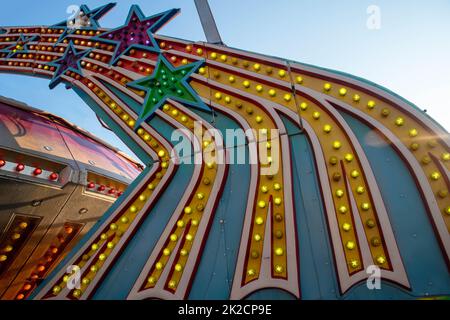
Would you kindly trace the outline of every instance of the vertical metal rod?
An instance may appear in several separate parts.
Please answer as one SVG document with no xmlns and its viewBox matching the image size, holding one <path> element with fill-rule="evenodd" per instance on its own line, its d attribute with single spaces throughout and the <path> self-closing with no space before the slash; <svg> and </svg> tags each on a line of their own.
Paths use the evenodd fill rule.
<svg viewBox="0 0 450 320">
<path fill-rule="evenodd" d="M 194 0 L 201 22 L 206 38 L 208 43 L 214 44 L 223 45 L 222 39 L 221 38 L 215 21 L 209 5 L 208 0 Z"/>
</svg>

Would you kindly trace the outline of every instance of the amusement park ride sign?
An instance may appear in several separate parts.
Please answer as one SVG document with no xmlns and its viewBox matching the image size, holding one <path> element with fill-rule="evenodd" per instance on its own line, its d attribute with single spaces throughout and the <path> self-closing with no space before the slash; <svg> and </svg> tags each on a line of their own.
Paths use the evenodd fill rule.
<svg viewBox="0 0 450 320">
<path fill-rule="evenodd" d="M 115 5 L 109 4 L 92 10 L 83 5 L 70 20 L 49 26 L 4 27 L 0 39 L 0 72 L 18 73 L 50 79 L 50 89 L 62 83 L 74 90 L 97 114 L 140 158 L 147 168 L 116 202 L 97 225 L 29 297 L 33 299 L 147 298 L 182 299 L 196 296 L 241 299 L 266 290 L 275 290 L 279 296 L 301 297 L 300 279 L 306 288 L 312 284 L 301 278 L 302 269 L 312 268 L 305 262 L 321 254 L 321 266 L 310 272 L 326 274 L 326 286 L 335 285 L 335 295 L 342 296 L 369 278 L 366 268 L 375 265 L 380 271 L 382 279 L 394 284 L 399 292 L 412 288 L 394 231 L 388 197 L 377 180 L 366 148 L 348 120 L 349 115 L 381 135 L 402 159 L 404 170 L 413 176 L 439 243 L 442 257 L 448 261 L 450 253 L 450 203 L 447 194 L 450 165 L 448 133 L 417 108 L 383 88 L 346 74 L 213 44 L 176 39 L 154 34 L 180 12 L 174 9 L 146 17 L 138 6 L 132 5 L 124 25 L 110 31 L 99 26 L 98 20 Z M 244 165 L 231 161 L 230 152 L 241 147 L 249 157 Z M 65 270 L 76 265 L 81 283 L 73 287 Z M 170 140 L 173 134 L 189 142 L 180 147 Z M 239 138 L 225 129 L 237 129 L 246 133 Z M 236 138 L 242 142 L 239 146 L 229 144 Z M 307 180 L 314 186 L 309 188 L 301 182 Z"/>
</svg>

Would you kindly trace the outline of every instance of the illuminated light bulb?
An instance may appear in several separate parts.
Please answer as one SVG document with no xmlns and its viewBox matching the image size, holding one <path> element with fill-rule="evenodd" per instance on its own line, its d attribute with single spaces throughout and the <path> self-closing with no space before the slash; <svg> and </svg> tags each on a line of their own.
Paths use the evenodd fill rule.
<svg viewBox="0 0 450 320">
<path fill-rule="evenodd" d="M 373 237 L 370 241 L 372 245 L 372 246 L 376 247 L 381 245 L 381 240 L 377 237 Z"/>
<path fill-rule="evenodd" d="M 266 146 L 267 149 L 271 149 L 271 144 L 272 143 L 268 142 L 267 141 Z"/>
<path fill-rule="evenodd" d="M 347 92 L 347 89 L 345 88 L 340 88 L 339 91 L 339 95 L 341 96 L 345 96 Z"/>
<path fill-rule="evenodd" d="M 267 161 L 269 164 L 272 163 L 272 158 L 273 157 L 269 156 L 267 157 Z"/>
<path fill-rule="evenodd" d="M 275 249 L 275 255 L 279 256 L 283 255 L 284 251 L 281 247 L 279 247 Z"/>
<path fill-rule="evenodd" d="M 422 163 L 425 164 L 429 164 L 431 162 L 431 158 L 428 156 L 424 156 L 422 159 Z"/>
<path fill-rule="evenodd" d="M 344 196 L 344 191 L 341 189 L 337 189 L 335 193 L 338 198 L 340 198 Z"/>
<path fill-rule="evenodd" d="M 320 112 L 316 111 L 312 113 L 312 115 L 315 120 L 318 120 L 320 117 Z"/>
<path fill-rule="evenodd" d="M 354 94 L 353 97 L 353 101 L 355 102 L 359 102 L 361 98 L 358 94 Z"/>
<path fill-rule="evenodd" d="M 111 249 L 116 245 L 112 242 L 108 242 L 107 244 L 107 248 Z"/>
<path fill-rule="evenodd" d="M 154 284 L 156 281 L 155 277 L 151 276 L 147 279 L 147 282 L 150 284 Z"/>
<path fill-rule="evenodd" d="M 7 162 L 1 159 L 0 160 L 0 167 L 3 167 L 6 163 Z"/>
<path fill-rule="evenodd" d="M 254 235 L 254 240 L 258 242 L 259 241 L 261 240 L 261 235 L 257 234 Z"/>
<path fill-rule="evenodd" d="M 181 272 L 183 268 L 181 264 L 176 264 L 174 268 L 176 270 L 174 271 Z"/>
<path fill-rule="evenodd" d="M 105 253 L 104 255 L 103 253 L 99 255 L 99 259 L 100 261 L 104 261 L 106 258 L 107 257 Z"/>
<path fill-rule="evenodd" d="M 165 156 L 165 151 L 164 150 L 160 150 L 158 153 L 158 156 L 162 158 L 163 157 Z"/>
<path fill-rule="evenodd" d="M 205 75 L 206 71 L 207 70 L 203 67 L 199 68 L 199 74 L 204 75 Z"/>
<path fill-rule="evenodd" d="M 450 206 L 449 206 L 445 208 L 444 211 L 447 215 L 450 215 Z"/>
<path fill-rule="evenodd" d="M 215 59 L 213 60 L 217 59 L 217 54 L 218 53 L 215 52 L 211 53 L 210 57 L 212 58 L 210 59 Z"/>
<path fill-rule="evenodd" d="M 323 87 L 324 91 L 328 92 L 330 91 L 332 87 L 330 83 L 325 83 Z"/>
<path fill-rule="evenodd" d="M 144 139 L 145 141 L 149 141 L 151 139 L 150 135 L 146 134 L 145 136 L 144 134 Z"/>
<path fill-rule="evenodd" d="M 351 225 L 349 223 L 345 223 L 342 225 L 342 229 L 347 232 L 351 229 Z"/>
<path fill-rule="evenodd" d="M 385 263 L 386 261 L 385 257 L 381 256 L 378 256 L 376 259 L 377 263 L 381 265 Z"/>
<path fill-rule="evenodd" d="M 262 217 L 258 217 L 255 219 L 255 223 L 258 225 L 262 225 L 264 223 L 264 219 Z"/>
<path fill-rule="evenodd" d="M 283 97 L 286 102 L 287 102 L 291 101 L 292 97 L 291 94 L 285 94 L 284 97 Z"/>
<path fill-rule="evenodd" d="M 268 128 L 263 128 L 259 130 L 261 135 L 267 135 L 268 130 L 266 129 Z"/>
<path fill-rule="evenodd" d="M 278 74 L 281 78 L 285 77 L 286 73 L 286 71 L 284 70 L 279 70 Z"/>
<path fill-rule="evenodd" d="M 359 266 L 359 262 L 356 260 L 351 260 L 350 262 L 350 266 L 354 269 L 358 267 Z"/>
<path fill-rule="evenodd" d="M 151 183 L 146 187 L 150 190 L 154 190 L 155 186 L 153 183 Z"/>
<path fill-rule="evenodd" d="M 33 175 L 37 176 L 41 174 L 42 174 L 42 169 L 38 168 L 35 168 L 33 172 Z"/>
<path fill-rule="evenodd" d="M 245 88 L 249 88 L 250 86 L 250 82 L 246 80 L 244 82 L 243 80 L 243 85 Z"/>
<path fill-rule="evenodd" d="M 19 233 L 15 233 L 10 237 L 14 240 L 16 240 L 20 239 L 21 235 Z"/>
<path fill-rule="evenodd" d="M 191 234 L 187 234 L 185 238 L 186 238 L 187 241 L 192 241 L 193 240 L 193 236 Z"/>
<path fill-rule="evenodd" d="M 92 265 L 94 266 L 91 266 L 90 271 L 94 273 L 98 271 L 98 267 L 96 265 Z"/>
<path fill-rule="evenodd" d="M 231 103 L 231 98 L 228 96 L 227 95 L 224 99 L 224 100 L 227 104 Z"/>
<path fill-rule="evenodd" d="M 171 234 L 170 236 L 170 240 L 173 242 L 177 241 L 178 237 L 176 234 Z"/>
<path fill-rule="evenodd" d="M 325 126 L 324 124 L 323 130 L 326 134 L 327 133 L 331 132 L 332 128 L 331 125 L 327 124 Z"/>
<path fill-rule="evenodd" d="M 298 84 L 302 84 L 303 82 L 303 78 L 301 76 L 297 76 L 296 79 L 296 83 Z"/>
<path fill-rule="evenodd" d="M 187 122 L 188 118 L 186 116 L 182 116 L 181 119 L 182 122 Z"/>
<path fill-rule="evenodd" d="M 209 162 L 207 163 L 206 164 L 207 168 L 212 169 L 215 167 L 215 163 L 213 162 Z"/>
<path fill-rule="evenodd" d="M 137 211 L 138 210 L 136 206 L 132 205 L 130 208 L 130 212 L 132 213 L 136 213 Z"/>
<path fill-rule="evenodd" d="M 418 130 L 414 128 L 410 130 L 409 131 L 409 136 L 412 137 L 416 137 L 418 134 Z"/>
<path fill-rule="evenodd" d="M 278 273 L 283 273 L 284 269 L 283 266 L 279 265 L 276 265 L 275 268 L 275 272 Z"/>
<path fill-rule="evenodd" d="M 259 256 L 259 252 L 255 250 L 252 250 L 251 252 L 251 256 L 253 259 L 257 259 Z"/>
<path fill-rule="evenodd" d="M 220 100 L 222 98 L 222 94 L 220 92 L 216 92 L 218 93 L 215 93 L 215 99 Z"/>
<path fill-rule="evenodd" d="M 20 228 L 23 229 L 27 228 L 28 225 L 27 222 L 21 222 L 19 225 Z"/>
<path fill-rule="evenodd" d="M 353 159 L 354 158 L 352 154 L 348 153 L 344 156 L 344 158 L 347 162 L 351 162 Z"/>
<path fill-rule="evenodd" d="M 165 256 L 169 256 L 171 252 L 172 251 L 168 248 L 165 248 L 163 251 L 163 255 Z"/>
<path fill-rule="evenodd" d="M 440 173 L 436 171 L 435 171 L 431 173 L 430 176 L 431 179 L 436 181 L 437 180 L 441 177 Z"/>
<path fill-rule="evenodd" d="M 267 193 L 269 189 L 268 188 L 266 185 L 263 185 L 261 188 L 261 192 L 266 193 Z"/>
<path fill-rule="evenodd" d="M 282 199 L 280 197 L 276 197 L 275 199 L 274 197 L 274 202 L 276 205 L 280 205 L 282 203 Z"/>
<path fill-rule="evenodd" d="M 192 227 L 193 226 L 198 226 L 199 222 L 198 220 L 195 219 L 191 220 Z"/>
<path fill-rule="evenodd" d="M 337 141 L 334 141 L 332 145 L 333 145 L 333 148 L 337 150 L 341 148 L 342 145 L 341 142 L 336 140 Z"/>
<path fill-rule="evenodd" d="M 265 208 L 266 206 L 266 202 L 262 200 L 258 202 L 258 206 L 261 208 Z"/>
<path fill-rule="evenodd" d="M 376 105 L 376 104 L 373 100 L 369 100 L 367 104 L 367 108 L 369 109 L 373 109 Z"/>
<path fill-rule="evenodd" d="M 2 262 L 6 261 L 8 257 L 5 255 L 0 255 L 0 262 Z"/>
<path fill-rule="evenodd" d="M 163 267 L 163 263 L 159 262 L 157 262 L 155 266 L 156 270 L 161 270 Z"/>
<path fill-rule="evenodd" d="M 197 198 L 200 200 L 204 199 L 205 196 L 204 193 L 200 192 L 198 193 L 197 194 Z"/>
<path fill-rule="evenodd" d="M 250 269 L 247 271 L 247 275 L 250 276 L 254 276 L 256 273 L 254 269 Z"/>
<path fill-rule="evenodd" d="M 53 294 L 57 295 L 61 291 L 61 287 L 59 286 L 54 286 L 52 290 Z"/>
<path fill-rule="evenodd" d="M 356 170 L 352 170 L 351 173 L 351 177 L 353 178 L 357 178 L 359 176 L 359 172 Z"/>
<path fill-rule="evenodd" d="M 342 205 L 343 206 L 340 206 L 338 210 L 339 210 L 340 213 L 344 214 L 348 211 L 347 207 Z"/>
<path fill-rule="evenodd" d="M 255 120 L 256 120 L 257 123 L 261 123 L 263 120 L 264 119 L 260 116 L 256 116 Z"/>
<path fill-rule="evenodd" d="M 361 207 L 363 211 L 368 211 L 370 208 L 370 204 L 366 202 L 365 202 L 361 204 Z"/>
<path fill-rule="evenodd" d="M 188 206 L 184 208 L 184 213 L 188 214 L 192 213 L 192 208 L 189 206 Z"/>
<path fill-rule="evenodd" d="M 332 165 L 336 165 L 338 163 L 338 159 L 336 157 L 332 156 L 331 158 L 330 156 L 329 163 Z"/>
<path fill-rule="evenodd" d="M 420 145 L 417 143 L 411 143 L 410 145 L 410 149 L 414 151 L 417 151 L 419 149 Z"/>
<path fill-rule="evenodd" d="M 397 119 L 396 117 L 395 124 L 398 126 L 402 126 L 404 123 L 404 119 L 402 117 L 398 117 Z"/>
<path fill-rule="evenodd" d="M 148 198 L 144 195 L 140 195 L 139 198 L 139 200 L 143 202 L 144 201 Z"/>
<path fill-rule="evenodd" d="M 262 85 L 258 85 L 255 87 L 257 92 L 262 92 L 263 90 L 263 86 Z"/>
<path fill-rule="evenodd" d="M 92 244 L 91 249 L 94 251 L 98 250 L 99 247 L 98 244 Z"/>
<path fill-rule="evenodd" d="M 355 247 L 355 243 L 352 241 L 348 241 L 346 244 L 346 248 L 349 250 L 353 250 Z"/>
<path fill-rule="evenodd" d="M 196 52 L 198 55 L 202 55 L 203 54 L 203 50 L 200 48 L 199 47 L 196 51 Z"/>
<path fill-rule="evenodd" d="M 308 104 L 306 102 L 302 102 L 300 105 L 301 110 L 306 111 L 308 107 Z"/>
<path fill-rule="evenodd" d="M 19 163 L 18 165 L 17 163 L 16 170 L 16 171 L 20 172 L 24 170 L 25 169 L 25 165 Z"/>
<path fill-rule="evenodd" d="M 363 194 L 365 192 L 365 188 L 363 186 L 359 186 L 356 188 L 356 192 L 359 194 Z"/>
<path fill-rule="evenodd" d="M 176 109 L 173 109 L 172 111 L 172 115 L 175 117 L 177 117 L 179 113 L 180 112 Z"/>
<path fill-rule="evenodd" d="M 274 89 L 270 89 L 269 92 L 269 96 L 274 97 L 278 94 L 277 93 Z"/>
<path fill-rule="evenodd" d="M 220 57 L 221 61 L 226 62 L 227 60 L 227 56 L 225 55 L 221 55 Z"/>
<path fill-rule="evenodd" d="M 188 252 L 189 251 L 185 249 L 181 249 L 183 250 L 180 250 L 180 255 L 183 256 L 187 256 Z"/>
<path fill-rule="evenodd" d="M 444 161 L 449 161 L 450 159 L 450 153 L 444 153 L 441 155 L 441 159 Z"/>
<path fill-rule="evenodd" d="M 274 184 L 274 189 L 277 191 L 281 189 L 281 184 L 277 183 Z"/>
<path fill-rule="evenodd" d="M 385 117 L 389 116 L 390 112 L 390 110 L 386 108 L 384 108 L 381 110 L 381 114 L 384 118 Z"/>
<path fill-rule="evenodd" d="M 10 245 L 8 245 L 4 247 L 3 251 L 6 252 L 11 252 L 13 249 L 14 248 Z"/>
<path fill-rule="evenodd" d="M 125 216 L 124 215 L 121 219 L 121 222 L 125 224 L 129 222 L 129 218 Z"/>
<path fill-rule="evenodd" d="M 333 175 L 333 180 L 337 182 L 338 181 L 341 179 L 341 174 L 339 172 L 335 172 Z"/>
<path fill-rule="evenodd" d="M 228 80 L 229 80 L 230 83 L 235 83 L 235 77 L 233 76 L 229 76 Z"/>
<path fill-rule="evenodd" d="M 260 71 L 261 67 L 260 64 L 257 63 L 253 65 L 253 69 L 256 71 Z"/>
</svg>

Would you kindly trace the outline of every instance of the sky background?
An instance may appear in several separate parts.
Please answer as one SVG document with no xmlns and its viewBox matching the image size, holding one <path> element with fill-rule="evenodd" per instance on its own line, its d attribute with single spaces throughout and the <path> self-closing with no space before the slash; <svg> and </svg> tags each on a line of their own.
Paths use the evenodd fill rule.
<svg viewBox="0 0 450 320">
<path fill-rule="evenodd" d="M 294 0 L 209 0 L 210 4 L 223 40 L 228 46 L 289 59 L 346 72 L 367 79 L 384 86 L 424 109 L 444 127 L 450 131 L 450 0 Z M 49 81 L 29 77 L 0 74 L 0 95 L 16 99 L 63 117 L 129 154 L 129 149 L 111 132 L 101 127 L 92 111 L 75 93 L 61 85 L 50 91 L 48 87 Z M 181 14 L 160 30 L 160 34 L 197 41 L 204 41 L 205 39 L 193 0 L 119 0 L 115 8 L 100 21 L 101 26 L 110 28 L 122 25 L 132 4 L 139 4 L 145 15 L 149 15 L 172 8 L 181 8 Z M 6 26 L 19 25 L 51 25 L 67 18 L 66 8 L 73 4 L 87 4 L 91 9 L 108 2 L 102 1 L 50 0 L 3 1 L 0 10 L 0 25 Z M 379 6 L 381 14 L 381 29 L 371 31 L 366 24 L 369 17 L 366 9 L 371 5 Z"/>
</svg>

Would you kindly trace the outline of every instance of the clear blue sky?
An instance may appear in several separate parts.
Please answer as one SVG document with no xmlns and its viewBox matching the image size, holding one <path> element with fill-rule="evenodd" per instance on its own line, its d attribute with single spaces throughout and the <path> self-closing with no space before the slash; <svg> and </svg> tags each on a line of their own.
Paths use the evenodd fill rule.
<svg viewBox="0 0 450 320">
<path fill-rule="evenodd" d="M 336 0 L 209 0 L 224 42 L 229 46 L 286 58 L 350 73 L 371 80 L 392 90 L 424 109 L 449 131 L 450 127 L 450 0 Z M 72 92 L 61 85 L 52 91 L 48 89 L 48 80 L 0 74 L 0 95 L 11 97 L 62 116 L 125 151 L 130 152 L 112 133 L 100 127 L 92 111 Z M 138 3 L 147 15 L 171 8 L 181 8 L 181 14 L 161 30 L 161 34 L 194 40 L 205 40 L 193 0 L 119 0 L 117 6 L 99 22 L 105 27 L 116 27 L 124 22 L 130 5 Z M 74 0 L 30 0 L 2 1 L 0 12 L 0 25 L 21 25 L 52 24 L 67 18 L 66 9 L 71 4 L 87 4 L 91 9 L 108 1 L 86 1 L 78 3 Z M 369 16 L 366 11 L 369 5 L 377 5 L 381 11 L 381 30 L 369 30 L 365 24 Z"/>
</svg>

